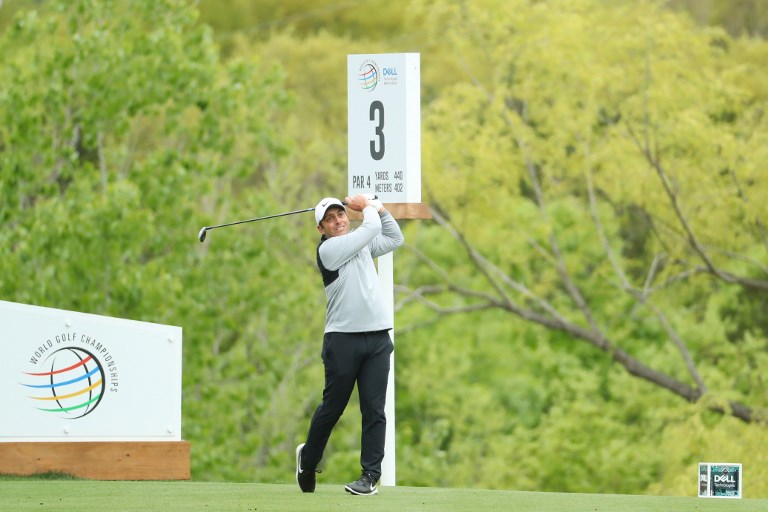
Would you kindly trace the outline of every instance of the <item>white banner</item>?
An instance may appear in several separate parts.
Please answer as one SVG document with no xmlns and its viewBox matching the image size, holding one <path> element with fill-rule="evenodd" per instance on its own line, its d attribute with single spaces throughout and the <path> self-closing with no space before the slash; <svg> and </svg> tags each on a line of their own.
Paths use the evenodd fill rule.
<svg viewBox="0 0 768 512">
<path fill-rule="evenodd" d="M 0 367 L 0 441 L 164 441 L 181 440 L 181 385 L 182 329 L 178 327 L 0 301 L 0 324 L 2 328 Z"/>
</svg>

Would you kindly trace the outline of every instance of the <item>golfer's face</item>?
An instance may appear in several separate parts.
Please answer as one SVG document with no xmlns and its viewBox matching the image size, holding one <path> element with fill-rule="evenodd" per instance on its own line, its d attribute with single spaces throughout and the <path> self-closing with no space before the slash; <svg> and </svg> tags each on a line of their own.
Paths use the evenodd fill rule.
<svg viewBox="0 0 768 512">
<path fill-rule="evenodd" d="M 333 237 L 347 234 L 349 230 L 349 221 L 345 209 L 338 207 L 331 207 L 326 212 L 318 228 L 319 231 L 328 237 Z"/>
</svg>

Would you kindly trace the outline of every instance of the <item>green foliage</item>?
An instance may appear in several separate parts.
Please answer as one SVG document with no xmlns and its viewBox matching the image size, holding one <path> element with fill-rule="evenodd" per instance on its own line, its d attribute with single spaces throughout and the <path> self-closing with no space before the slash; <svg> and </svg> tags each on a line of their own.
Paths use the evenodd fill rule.
<svg viewBox="0 0 768 512">
<path fill-rule="evenodd" d="M 685 476 L 695 473 L 699 462 L 722 461 L 750 461 L 742 467 L 744 472 L 743 491 L 745 497 L 760 496 L 765 493 L 766 465 L 766 456 L 762 448 L 766 441 L 765 429 L 752 428 L 732 418 L 714 418 L 701 411 L 691 411 L 687 417 L 680 418 L 679 422 L 666 428 L 658 450 L 670 456 L 666 459 L 672 463 L 662 475 L 660 481 L 649 486 L 649 493 L 654 494 L 660 491 L 671 494 L 681 495 L 687 493 L 690 482 Z"/>
<path fill-rule="evenodd" d="M 317 300 L 315 288 L 286 282 L 284 269 L 295 265 L 296 244 L 287 233 L 265 226 L 255 237 L 235 229 L 212 233 L 206 246 L 198 243 L 195 236 L 199 227 L 242 217 L 248 212 L 280 209 L 270 173 L 286 146 L 273 129 L 270 118 L 289 103 L 278 70 L 262 68 L 255 58 L 220 63 L 208 29 L 198 23 L 196 12 L 183 2 L 117 3 L 83 1 L 57 4 L 49 17 L 23 12 L 2 41 L 3 54 L 8 56 L 0 70 L 2 78 L 0 152 L 0 214 L 6 227 L 0 235 L 3 266 L 0 293 L 6 300 L 184 326 L 184 435 L 196 445 L 193 472 L 201 477 L 242 478 L 253 475 L 229 462 L 239 451 L 272 444 L 261 443 L 254 418 L 269 414 L 269 407 L 291 403 L 273 389 L 274 382 L 288 374 L 310 322 L 294 322 L 304 314 L 316 322 L 319 312 L 305 312 L 289 319 L 282 308 Z M 288 256 L 275 262 L 265 251 L 276 246 Z M 273 285 L 285 290 L 276 304 Z M 229 421 L 232 410 L 244 411 L 236 421 Z M 249 379 L 254 367 L 264 379 Z"/>
<path fill-rule="evenodd" d="M 409 334 L 398 339 L 399 390 L 398 401 L 399 456 L 410 463 L 398 465 L 399 477 L 416 485 L 459 486 L 552 490 L 633 493 L 658 477 L 664 456 L 653 449 L 664 420 L 662 411 L 672 412 L 677 404 L 674 398 L 656 392 L 651 399 L 640 382 L 616 370 L 606 361 L 596 361 L 587 371 L 580 358 L 550 346 L 545 330 L 504 320 L 498 312 L 444 320 L 435 334 L 435 343 L 420 342 Z M 465 338 L 454 333 L 464 333 L 468 322 L 477 327 Z"/>
<path fill-rule="evenodd" d="M 374 6 L 367 2 L 336 2 L 325 0 L 312 1 L 302 0 L 263 0 L 256 2 L 245 0 L 228 0 L 223 9 L 222 2 L 211 0 L 202 0 L 199 5 L 202 16 L 216 31 L 226 55 L 235 50 L 239 40 L 266 41 L 274 36 L 281 37 L 282 33 L 298 33 L 304 36 L 326 31 L 342 38 L 351 37 L 359 41 L 380 41 L 401 33 L 407 2 L 376 2 Z M 371 6 L 376 8 L 372 16 Z"/>
<path fill-rule="evenodd" d="M 507 297 L 542 315 L 541 300 L 583 330 L 599 328 L 605 337 L 640 361 L 683 382 L 694 382 L 669 332 L 683 340 L 709 391 L 696 410 L 710 418 L 705 428 L 720 441 L 719 450 L 707 443 L 670 463 L 667 452 L 657 450 L 661 431 L 689 428 L 679 411 L 686 403 L 621 371 L 595 349 L 561 333 L 531 328 L 508 314 L 508 345 L 487 349 L 508 367 L 507 380 L 489 383 L 487 369 L 461 371 L 455 356 L 443 356 L 427 378 L 463 384 L 449 393 L 452 409 L 405 425 L 414 476 L 437 473 L 464 482 L 514 488 L 667 493 L 686 492 L 672 470 L 693 467 L 695 456 L 710 460 L 733 453 L 755 466 L 760 458 L 741 448 L 731 420 L 702 411 L 735 399 L 759 410 L 766 408 L 766 387 L 760 376 L 768 334 L 756 309 L 765 304 L 765 293 L 698 273 L 684 277 L 702 263 L 679 219 L 683 217 L 702 244 L 713 266 L 727 273 L 766 281 L 766 205 L 761 199 L 768 190 L 758 175 L 766 145 L 764 68 L 740 57 L 765 46 L 757 43 L 740 48 L 719 30 L 697 30 L 687 20 L 647 4 L 580 1 L 556 8 L 544 1 L 533 6 L 523 1 L 482 3 L 420 2 L 418 16 L 429 12 L 428 37 L 440 37 L 465 67 L 467 81 L 446 86 L 424 111 L 423 158 L 426 187 L 467 242 L 507 276 L 528 289 L 508 289 Z M 494 288 L 464 256 L 458 244 L 433 243 L 440 235 L 420 233 L 419 248 L 451 276 L 414 273 L 408 289 L 450 282 L 454 288 L 495 295 Z M 477 313 L 443 330 L 446 318 L 422 328 L 440 341 L 440 354 L 459 352 L 465 365 L 477 357 L 466 343 L 478 336 L 488 348 L 497 319 Z M 524 386 L 546 390 L 532 409 L 517 409 L 488 395 L 488 390 L 503 389 L 513 397 Z M 441 308 L 483 304 L 478 295 L 455 293 L 428 297 Z M 537 350 L 548 348 L 545 382 L 528 376 L 519 384 L 520 372 L 535 373 Z M 508 424 L 515 411 L 526 426 L 496 433 L 494 426 Z M 512 461 L 529 480 L 516 480 L 499 461 Z M 758 439 L 765 439 L 764 425 L 738 426 Z M 491 452 L 495 460 L 469 469 L 459 461 L 484 459 Z M 411 322 L 421 326 L 429 308 L 420 307 Z M 657 171 L 644 149 L 659 157 L 664 174 Z M 585 304 L 579 307 L 569 286 L 579 288 Z M 627 286 L 647 293 L 642 301 L 626 291 Z M 517 369 L 511 360 L 531 358 L 525 369 Z M 566 476 L 587 473 L 590 478 L 579 481 Z M 673 201 L 664 188 L 664 179 L 671 183 Z M 416 351 L 413 362 L 427 360 L 425 354 Z M 765 493 L 758 477 L 753 492 Z"/>
</svg>

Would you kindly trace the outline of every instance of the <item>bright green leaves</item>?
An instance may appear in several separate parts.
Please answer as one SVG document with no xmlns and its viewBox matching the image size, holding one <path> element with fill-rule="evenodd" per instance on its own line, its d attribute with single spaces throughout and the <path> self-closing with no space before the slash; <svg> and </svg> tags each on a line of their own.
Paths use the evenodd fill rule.
<svg viewBox="0 0 768 512">
<path fill-rule="evenodd" d="M 648 456 L 650 468 L 635 480 L 620 467 L 638 465 L 643 458 L 625 449 L 620 435 L 638 436 L 639 445 L 654 445 L 646 429 L 655 430 L 676 407 L 691 409 L 685 401 L 652 388 L 660 379 L 635 380 L 599 349 L 602 339 L 625 351 L 636 362 L 695 388 L 699 375 L 708 391 L 701 410 L 735 400 L 761 411 L 768 406 L 764 386 L 754 384 L 767 332 L 754 307 L 763 306 L 768 278 L 765 209 L 766 180 L 756 177 L 766 150 L 764 68 L 754 59 L 765 42 L 735 43 L 722 30 L 695 28 L 689 20 L 648 3 L 577 0 L 569 2 L 419 2 L 420 14 L 429 20 L 425 32 L 450 50 L 460 71 L 423 110 L 423 158 L 427 200 L 440 206 L 459 235 L 441 244 L 431 227 L 419 228 L 418 248 L 441 269 L 428 278 L 426 270 L 411 273 L 406 293 L 408 306 L 443 323 L 448 312 L 483 306 L 504 310 L 514 334 L 507 342 L 519 350 L 497 349 L 500 363 L 521 354 L 532 359 L 530 345 L 546 344 L 555 348 L 547 382 L 528 382 L 555 396 L 541 412 L 515 407 L 525 424 L 544 425 L 528 432 L 528 449 L 539 457 L 526 468 L 540 471 L 532 481 L 571 485 L 555 475 L 569 472 L 562 457 L 591 474 L 622 474 L 618 477 L 576 483 L 574 488 L 615 489 L 653 480 L 664 459 Z M 496 320 L 491 313 L 467 313 L 467 327 L 455 327 L 452 335 L 465 341 L 479 335 L 487 346 Z M 454 394 L 459 415 L 470 415 L 476 389 L 468 386 L 466 395 Z M 590 448 L 585 429 L 604 433 L 606 442 Z M 538 336 L 522 335 L 534 322 L 555 328 L 537 330 Z M 479 393 L 487 415 L 497 412 Z M 473 371 L 471 379 L 484 381 L 487 374 Z M 719 432 L 718 420 L 708 417 L 712 428 Z M 444 370 L 453 364 L 446 356 Z"/>
<path fill-rule="evenodd" d="M 303 321 L 293 330 L 267 325 L 267 308 L 276 294 L 265 283 L 277 282 L 290 262 L 277 264 L 263 255 L 270 244 L 296 254 L 295 243 L 276 230 L 216 232 L 202 247 L 195 237 L 200 227 L 278 208 L 268 188 L 254 188 L 262 170 L 273 164 L 285 146 L 269 120 L 288 104 L 279 70 L 261 68 L 255 58 L 222 66 L 209 29 L 198 23 L 196 11 L 185 2 L 59 2 L 44 13 L 21 15 L 15 29 L 3 33 L 0 78 L 0 217 L 5 227 L 0 234 L 0 293 L 5 300 L 183 326 L 184 334 L 185 436 L 196 443 L 202 438 L 221 445 L 231 457 L 236 449 L 226 442 L 240 425 L 230 424 L 212 437 L 210 420 L 229 416 L 233 402 L 254 395 L 253 409 L 242 408 L 244 417 L 267 409 L 269 380 L 253 381 L 259 388 L 221 384 L 222 366 L 235 365 L 232 378 L 240 379 L 271 353 L 259 343 L 308 338 Z M 309 283 L 283 295 L 293 301 L 306 300 Z M 205 461 L 194 460 L 195 473 L 209 475 Z M 201 394 L 215 402 L 197 408 Z M 275 365 L 266 374 L 275 375 L 279 357 L 271 352 Z M 286 349 L 288 365 L 295 351 Z M 252 313 L 258 321 L 246 322 Z"/>
</svg>

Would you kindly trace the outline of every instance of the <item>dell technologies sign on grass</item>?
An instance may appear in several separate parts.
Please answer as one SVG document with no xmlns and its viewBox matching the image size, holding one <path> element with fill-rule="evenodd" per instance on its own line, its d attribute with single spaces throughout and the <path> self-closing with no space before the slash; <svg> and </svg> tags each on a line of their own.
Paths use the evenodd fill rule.
<svg viewBox="0 0 768 512">
<path fill-rule="evenodd" d="M 735 463 L 699 463 L 699 486 L 698 493 L 699 497 L 716 498 L 742 498 L 742 465 Z"/>
</svg>

